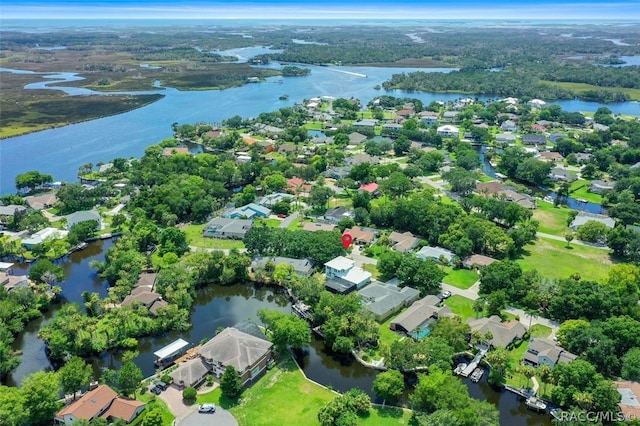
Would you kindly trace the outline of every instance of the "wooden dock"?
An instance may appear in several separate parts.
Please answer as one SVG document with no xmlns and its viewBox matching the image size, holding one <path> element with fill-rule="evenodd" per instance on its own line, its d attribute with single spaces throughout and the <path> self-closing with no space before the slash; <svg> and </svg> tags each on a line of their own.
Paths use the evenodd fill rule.
<svg viewBox="0 0 640 426">
<path fill-rule="evenodd" d="M 174 364 L 180 364 L 192 359 L 196 358 L 199 354 L 199 351 L 201 347 L 201 345 L 199 345 L 194 347 L 187 350 L 184 355 L 181 356 L 173 361 Z"/>
<path fill-rule="evenodd" d="M 487 351 L 486 349 L 482 349 L 466 367 L 459 374 L 464 377 L 468 377 L 478 366 L 483 357 L 486 355 Z"/>
</svg>

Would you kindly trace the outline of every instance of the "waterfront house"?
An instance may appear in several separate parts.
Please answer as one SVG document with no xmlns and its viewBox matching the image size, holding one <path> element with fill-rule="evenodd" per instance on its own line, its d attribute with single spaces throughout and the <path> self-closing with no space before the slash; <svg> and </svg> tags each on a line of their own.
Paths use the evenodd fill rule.
<svg viewBox="0 0 640 426">
<path fill-rule="evenodd" d="M 609 191 L 615 188 L 616 182 L 614 181 L 607 182 L 602 180 L 595 180 L 590 183 L 589 190 L 594 193 L 601 194 L 605 191 Z"/>
<path fill-rule="evenodd" d="M 357 291 L 364 304 L 364 307 L 375 315 L 376 321 L 383 322 L 389 317 L 403 308 L 409 305 L 419 297 L 419 291 L 410 287 L 399 288 L 397 285 L 385 284 L 378 282 L 374 282 Z"/>
<path fill-rule="evenodd" d="M 101 385 L 91 390 L 56 413 L 54 420 L 55 424 L 60 425 L 70 425 L 81 420 L 91 421 L 98 418 L 102 418 L 110 422 L 121 419 L 128 423 L 132 421 L 144 410 L 145 404 L 140 401 L 119 397 L 115 391 L 106 385 Z"/>
<path fill-rule="evenodd" d="M 29 196 L 25 197 L 24 199 L 27 204 L 30 207 L 35 210 L 41 210 L 51 208 L 58 201 L 57 197 L 54 192 L 50 192 L 37 195 Z"/>
<path fill-rule="evenodd" d="M 11 291 L 19 288 L 28 287 L 29 285 L 28 277 L 25 275 L 11 275 L 7 272 L 3 271 L 0 274 L 0 286 L 4 287 L 7 291 Z"/>
<path fill-rule="evenodd" d="M 201 347 L 199 351 L 200 356 L 215 376 L 220 379 L 228 366 L 233 366 L 240 376 L 241 381 L 244 385 L 260 376 L 265 370 L 273 355 L 273 345 L 265 336 L 259 337 L 233 327 L 229 327 L 220 332 L 212 339 Z"/>
<path fill-rule="evenodd" d="M 253 221 L 245 219 L 215 218 L 206 224 L 203 230 L 203 236 L 208 237 L 224 239 L 243 239 L 248 231 L 253 227 Z"/>
<path fill-rule="evenodd" d="M 135 288 L 140 287 L 145 287 L 151 290 L 154 288 L 157 278 L 157 273 L 147 272 L 143 272 L 138 276 L 138 280 L 134 286 Z"/>
<path fill-rule="evenodd" d="M 514 320 L 506 322 L 502 322 L 501 318 L 495 315 L 492 316 L 478 319 L 470 318 L 467 321 L 472 331 L 479 331 L 482 336 L 483 336 L 490 332 L 492 334 L 492 338 L 489 342 L 492 347 L 507 347 L 518 339 L 522 339 L 526 332 L 526 329 L 524 325 L 518 321 Z"/>
<path fill-rule="evenodd" d="M 577 173 L 573 172 L 561 167 L 555 167 L 550 171 L 549 176 L 552 180 L 557 181 L 573 181 L 577 179 Z"/>
<path fill-rule="evenodd" d="M 450 265 L 454 259 L 455 255 L 452 251 L 440 247 L 424 246 L 416 253 L 416 257 L 417 257 L 423 260 L 432 260 L 440 264 L 441 259 L 445 259 L 447 264 Z"/>
<path fill-rule="evenodd" d="M 172 384 L 180 389 L 183 389 L 187 387 L 196 387 L 203 383 L 210 371 L 210 366 L 200 357 L 196 357 L 178 365 L 178 367 L 169 374 L 172 380 Z"/>
<path fill-rule="evenodd" d="M 394 231 L 389 235 L 389 239 L 391 243 L 393 249 L 401 253 L 406 253 L 412 250 L 419 245 L 420 239 L 408 231 L 403 233 L 396 232 Z"/>
<path fill-rule="evenodd" d="M 313 273 L 313 261 L 306 259 L 297 259 L 285 257 L 271 257 L 255 256 L 252 262 L 251 266 L 254 271 L 260 270 L 264 270 L 269 261 L 273 262 L 276 266 L 282 264 L 290 265 L 295 273 L 304 277 L 310 277 Z"/>
<path fill-rule="evenodd" d="M 191 155 L 188 148 L 186 147 L 165 147 L 161 155 L 164 157 L 170 157 L 177 154 L 187 155 Z"/>
<path fill-rule="evenodd" d="M 608 228 L 615 228 L 615 220 L 609 216 L 592 214 L 584 212 L 580 212 L 574 219 L 570 225 L 570 227 L 573 231 L 577 231 L 577 229 L 586 223 L 590 221 L 594 221 L 602 223 Z"/>
<path fill-rule="evenodd" d="M 70 230 L 72 226 L 84 222 L 93 221 L 97 222 L 97 230 L 102 229 L 102 222 L 100 214 L 94 210 L 89 210 L 85 211 L 78 211 L 66 216 L 67 224 L 66 223 L 67 230 Z"/>
<path fill-rule="evenodd" d="M 417 337 L 421 337 L 429 327 L 429 325 L 435 321 L 440 317 L 452 317 L 453 315 L 449 307 L 441 304 L 441 300 L 437 296 L 429 295 L 416 301 L 405 311 L 392 320 L 390 324 L 390 329 L 394 331 L 403 333 Z"/>
<path fill-rule="evenodd" d="M 371 273 L 356 266 L 354 261 L 343 256 L 339 256 L 325 263 L 325 272 L 327 280 L 324 285 L 327 289 L 336 293 L 345 294 L 357 289 L 359 289 L 371 282 Z"/>
<path fill-rule="evenodd" d="M 544 364 L 553 367 L 559 363 L 567 363 L 575 360 L 577 356 L 565 350 L 554 341 L 546 338 L 533 338 L 530 342 L 523 358 L 524 362 L 533 366 L 537 367 Z"/>
<path fill-rule="evenodd" d="M 147 287 L 143 286 L 141 287 L 135 287 L 128 296 L 127 295 L 121 304 L 123 306 L 131 305 L 135 303 L 143 306 L 148 309 L 157 301 L 162 299 L 161 295 L 152 291 Z"/>
<path fill-rule="evenodd" d="M 49 227 L 41 230 L 31 235 L 30 237 L 21 240 L 22 245 L 29 250 L 34 246 L 38 244 L 42 244 L 45 240 L 52 239 L 62 239 L 68 235 L 68 231 L 61 230 L 54 228 Z"/>
</svg>

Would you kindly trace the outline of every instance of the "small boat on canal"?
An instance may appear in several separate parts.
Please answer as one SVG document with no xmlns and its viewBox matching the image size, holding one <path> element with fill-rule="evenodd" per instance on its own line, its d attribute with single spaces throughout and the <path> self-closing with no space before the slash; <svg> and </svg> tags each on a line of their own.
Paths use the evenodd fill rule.
<svg viewBox="0 0 640 426">
<path fill-rule="evenodd" d="M 462 373 L 467 366 L 467 364 L 465 363 L 459 363 L 454 370 L 454 374 L 459 375 Z"/>
<path fill-rule="evenodd" d="M 547 406 L 545 402 L 541 400 L 536 397 L 533 396 L 526 399 L 524 403 L 528 406 L 527 407 L 535 411 L 542 412 L 546 411 Z"/>
<path fill-rule="evenodd" d="M 470 376 L 472 382 L 476 383 L 479 382 L 483 375 L 484 371 L 479 367 L 475 368 L 477 369 L 474 369 Z"/>
</svg>

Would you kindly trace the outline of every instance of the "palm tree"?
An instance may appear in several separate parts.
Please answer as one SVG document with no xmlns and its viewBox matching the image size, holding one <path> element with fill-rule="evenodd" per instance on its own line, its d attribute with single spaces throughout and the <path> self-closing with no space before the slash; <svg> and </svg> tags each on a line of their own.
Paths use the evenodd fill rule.
<svg viewBox="0 0 640 426">
<path fill-rule="evenodd" d="M 529 384 L 531 380 L 531 378 L 535 376 L 536 370 L 531 366 L 523 366 L 522 373 L 526 378 L 527 380 L 527 386 L 525 387 L 529 388 Z"/>
<path fill-rule="evenodd" d="M 594 399 L 592 395 L 588 392 L 576 392 L 573 396 L 573 400 L 578 406 L 584 410 L 590 409 L 593 405 Z"/>
<path fill-rule="evenodd" d="M 476 320 L 479 316 L 479 313 L 484 312 L 486 301 L 484 297 L 480 297 L 473 302 L 473 308 L 476 314 Z"/>
<path fill-rule="evenodd" d="M 547 364 L 543 364 L 538 367 L 537 371 L 540 378 L 543 383 L 543 394 L 546 394 L 546 390 L 547 384 L 551 379 L 552 374 L 552 369 Z"/>
<path fill-rule="evenodd" d="M 533 319 L 538 317 L 538 312 L 537 310 L 528 308 L 529 309 L 525 309 L 525 313 L 529 316 L 529 322 L 528 331 L 531 332 L 532 323 Z"/>
</svg>

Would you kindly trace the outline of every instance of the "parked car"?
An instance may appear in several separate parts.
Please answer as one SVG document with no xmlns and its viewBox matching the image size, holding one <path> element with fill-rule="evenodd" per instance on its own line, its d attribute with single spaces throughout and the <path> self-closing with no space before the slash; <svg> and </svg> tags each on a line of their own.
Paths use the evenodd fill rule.
<svg viewBox="0 0 640 426">
<path fill-rule="evenodd" d="M 449 291 L 444 291 L 442 294 L 444 299 L 446 299 L 450 297 L 451 297 L 452 293 Z"/>
<path fill-rule="evenodd" d="M 277 217 L 280 218 L 286 218 L 286 215 L 284 214 L 278 214 Z"/>
<path fill-rule="evenodd" d="M 153 393 L 157 395 L 158 395 L 163 391 L 156 385 L 149 390 Z"/>
<path fill-rule="evenodd" d="M 214 413 L 216 409 L 216 408 L 215 404 L 209 403 L 205 404 L 203 404 L 199 406 L 198 412 L 201 413 Z"/>
<path fill-rule="evenodd" d="M 163 382 L 160 382 L 155 385 L 160 388 L 160 389 L 164 391 L 165 390 L 169 387 L 168 386 L 167 384 Z"/>
</svg>

